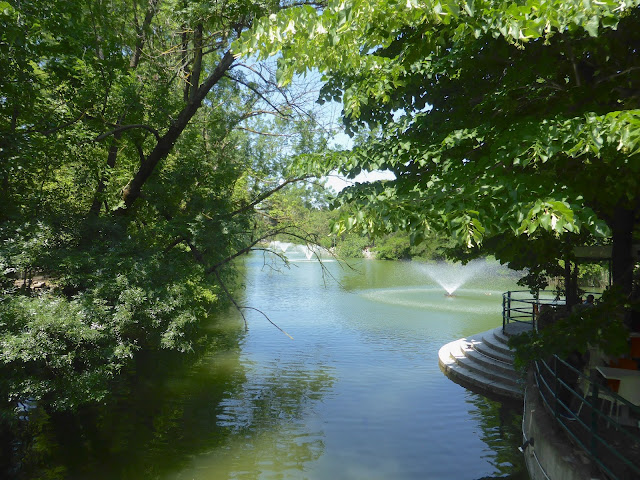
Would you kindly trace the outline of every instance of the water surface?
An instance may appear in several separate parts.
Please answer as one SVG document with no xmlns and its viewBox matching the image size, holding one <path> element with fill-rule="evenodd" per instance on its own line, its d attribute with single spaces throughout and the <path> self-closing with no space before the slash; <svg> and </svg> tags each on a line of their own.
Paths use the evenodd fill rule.
<svg viewBox="0 0 640 480">
<path fill-rule="evenodd" d="M 513 279 L 485 265 L 451 298 L 425 273 L 423 264 L 404 262 L 360 261 L 351 269 L 329 261 L 322 266 L 301 256 L 288 270 L 266 267 L 263 255 L 247 256 L 243 277 L 246 288 L 238 299 L 244 305 L 260 310 L 245 310 L 248 331 L 236 311 L 226 314 L 211 325 L 212 348 L 194 364 L 160 370 L 156 376 L 140 375 L 132 391 L 123 392 L 119 410 L 103 414 L 94 431 L 66 429 L 67 438 L 47 439 L 49 448 L 56 451 L 59 464 L 51 464 L 52 478 L 204 480 L 245 479 L 298 479 L 333 480 L 412 479 L 475 480 L 483 478 L 527 479 L 517 447 L 521 440 L 519 412 L 468 391 L 447 379 L 438 368 L 437 351 L 444 343 L 501 325 L 501 292 L 513 287 Z M 292 336 L 293 340 L 269 323 L 264 315 Z"/>
<path fill-rule="evenodd" d="M 416 263 L 369 261 L 357 262 L 353 271 L 334 262 L 325 263 L 329 276 L 318 264 L 301 259 L 280 272 L 263 266 L 263 256 L 256 256 L 247 261 L 245 305 L 259 307 L 281 328 L 293 337 L 293 341 L 271 325 L 259 312 L 247 311 L 249 330 L 241 343 L 240 363 L 246 379 L 239 392 L 233 392 L 221 402 L 220 424 L 233 431 L 225 445 L 195 454 L 186 467 L 167 476 L 176 479 L 260 478 L 359 479 L 472 479 L 507 476 L 524 479 L 519 452 L 519 413 L 470 392 L 447 379 L 439 370 L 436 351 L 446 342 L 495 327 L 501 323 L 501 292 L 513 282 L 486 268 L 449 299 Z"/>
</svg>

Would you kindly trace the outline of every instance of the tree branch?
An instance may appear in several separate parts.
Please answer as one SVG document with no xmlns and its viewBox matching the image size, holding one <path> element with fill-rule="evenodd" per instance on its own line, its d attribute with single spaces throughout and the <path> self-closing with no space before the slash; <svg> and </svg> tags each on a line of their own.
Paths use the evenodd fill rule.
<svg viewBox="0 0 640 480">
<path fill-rule="evenodd" d="M 227 216 L 232 217 L 239 214 L 251 209 L 264 200 L 283 188 L 292 183 L 305 180 L 313 177 L 310 175 L 305 176 L 293 178 L 285 181 L 273 189 L 263 193 L 254 199 L 254 200 L 231 213 Z"/>
<path fill-rule="evenodd" d="M 573 50 L 573 49 L 570 43 L 568 45 L 568 51 L 569 57 L 571 62 L 576 84 L 579 88 L 582 85 L 580 73 L 579 72 L 578 67 Z"/>
<path fill-rule="evenodd" d="M 267 237 L 262 237 L 255 240 L 245 247 L 239 250 L 235 253 L 227 257 L 221 261 L 211 266 L 204 271 L 207 274 L 215 273 L 219 267 L 230 262 L 236 258 L 252 250 L 254 246 L 262 241 Z"/>
<path fill-rule="evenodd" d="M 47 136 L 57 132 L 74 124 L 81 120 L 86 114 L 86 112 L 81 112 L 77 117 L 70 121 L 58 126 L 46 130 L 28 129 L 24 130 L 29 133 L 34 132 L 39 133 L 45 136 Z M 13 126 L 17 119 L 17 115 L 13 116 L 11 121 Z"/>
<path fill-rule="evenodd" d="M 271 320 L 264 312 L 254 307 L 248 307 L 244 306 L 246 307 L 239 307 L 243 309 L 248 309 L 256 311 L 263 315 L 267 320 L 270 323 L 276 328 L 286 335 L 292 340 L 294 340 L 294 338 L 288 333 Z M 243 314 L 243 319 L 245 318 Z M 246 324 L 246 319 L 245 321 L 245 326 Z"/>
<path fill-rule="evenodd" d="M 209 274 L 213 273 L 217 280 L 217 281 L 231 302 L 241 315 L 246 329 L 248 329 L 248 324 L 242 309 L 250 309 L 260 313 L 275 327 L 293 340 L 293 337 L 272 321 L 265 313 L 258 309 L 253 307 L 240 306 L 228 289 L 225 283 L 222 279 L 218 270 L 220 266 L 249 251 L 252 247 L 246 247 L 235 254 L 220 262 L 207 270 L 206 273 Z M 204 260 L 203 256 L 194 245 L 189 242 L 186 242 L 195 258 L 198 263 L 204 264 Z M 170 248 L 185 240 L 180 239 L 173 242 Z M 263 238 L 252 243 L 252 246 L 263 240 Z"/>
<path fill-rule="evenodd" d="M 238 311 L 242 317 L 245 326 L 245 330 L 248 330 L 248 324 L 245 316 L 242 311 L 242 307 L 238 304 L 233 296 L 229 291 L 220 276 L 216 269 L 213 272 L 219 284 L 229 299 Z"/>
<path fill-rule="evenodd" d="M 106 179 L 107 175 L 104 171 L 100 176 L 92 204 L 89 211 L 90 215 L 96 217 L 99 215 L 102 202 L 102 195 L 106 186 Z M 119 150 L 119 140 L 122 133 L 118 132 L 113 135 L 107 158 L 106 171 L 112 170 L 115 166 Z"/>
<path fill-rule="evenodd" d="M 189 99 L 192 102 L 195 98 L 199 85 L 202 67 L 202 60 L 203 56 L 202 47 L 202 33 L 203 27 L 201 23 L 195 27 L 193 41 L 194 45 L 194 57 L 193 66 L 190 77 L 191 89 Z"/>
<path fill-rule="evenodd" d="M 251 133 L 257 134 L 258 135 L 274 137 L 283 137 L 290 138 L 294 136 L 293 134 L 279 134 L 275 133 L 263 132 L 255 130 L 245 127 L 235 127 L 239 130 L 245 131 Z"/>
<path fill-rule="evenodd" d="M 146 39 L 146 33 L 155 14 L 157 5 L 159 0 L 149 0 L 145 17 L 142 26 L 139 26 L 136 20 L 136 28 L 137 38 L 134 53 L 130 61 L 130 68 L 134 69 L 138 66 Z M 134 13 L 136 8 L 134 4 Z"/>
<path fill-rule="evenodd" d="M 594 83 L 599 84 L 608 81 L 627 74 L 637 70 L 640 70 L 640 67 L 631 67 L 629 68 L 621 71 L 611 75 L 609 75 L 598 80 Z"/>
<path fill-rule="evenodd" d="M 267 98 L 263 94 L 263 93 L 259 91 L 253 86 L 241 79 L 231 75 L 227 75 L 231 80 L 241 84 L 256 94 L 260 98 L 264 101 L 280 115 L 284 118 L 291 116 L 283 112 L 276 106 Z"/>
<path fill-rule="evenodd" d="M 118 127 L 113 130 L 109 132 L 104 133 L 93 139 L 94 143 L 100 141 L 109 136 L 114 135 L 128 130 L 140 128 L 146 130 L 150 132 L 155 136 L 156 140 L 160 140 L 160 135 L 158 131 L 152 127 L 144 124 L 132 124 Z"/>
<path fill-rule="evenodd" d="M 164 135 L 158 138 L 157 144 L 149 154 L 134 176 L 122 190 L 122 196 L 125 205 L 118 213 L 122 213 L 132 205 L 140 195 L 142 187 L 153 172 L 157 164 L 168 155 L 191 119 L 197 112 L 207 94 L 213 87 L 225 74 L 236 59 L 231 51 L 227 51 L 212 72 L 197 90 L 197 92 L 185 106 Z"/>
</svg>

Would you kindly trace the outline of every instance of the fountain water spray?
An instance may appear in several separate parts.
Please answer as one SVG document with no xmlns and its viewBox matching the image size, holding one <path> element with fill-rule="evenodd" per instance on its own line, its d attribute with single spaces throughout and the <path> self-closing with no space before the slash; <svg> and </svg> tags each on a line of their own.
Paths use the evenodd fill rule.
<svg viewBox="0 0 640 480">
<path fill-rule="evenodd" d="M 456 290 L 457 290 L 469 280 L 478 274 L 485 267 L 485 263 L 481 260 L 476 260 L 464 265 L 457 263 L 453 263 L 439 262 L 435 264 L 428 264 L 421 266 L 431 279 L 437 283 L 446 291 L 445 295 L 449 297 L 453 297 Z"/>
<path fill-rule="evenodd" d="M 269 243 L 269 248 L 270 248 L 275 251 L 281 251 L 282 253 L 286 253 L 287 249 L 294 244 L 288 242 L 274 241 L 273 241 Z"/>
<path fill-rule="evenodd" d="M 303 254 L 307 260 L 311 260 L 314 255 L 322 255 L 324 249 L 320 247 L 311 246 L 286 242 L 277 241 L 273 241 L 269 243 L 269 248 L 275 252 L 282 252 L 283 254 L 288 251 L 290 255 L 293 254 Z"/>
</svg>

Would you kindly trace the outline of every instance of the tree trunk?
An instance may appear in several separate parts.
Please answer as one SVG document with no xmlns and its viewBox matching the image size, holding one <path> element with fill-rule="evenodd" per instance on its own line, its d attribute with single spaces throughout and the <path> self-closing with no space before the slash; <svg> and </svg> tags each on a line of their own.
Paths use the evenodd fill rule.
<svg viewBox="0 0 640 480">
<path fill-rule="evenodd" d="M 168 155 L 191 119 L 200 107 L 203 100 L 214 85 L 223 77 L 234 61 L 234 56 L 229 50 L 220 61 L 216 68 L 198 89 L 196 93 L 180 113 L 178 117 L 171 125 L 168 130 L 158 141 L 156 145 L 139 168 L 135 175 L 123 189 L 122 195 L 125 206 L 124 210 L 129 209 L 140 195 L 142 187 L 153 172 L 158 163 Z"/>
<path fill-rule="evenodd" d="M 633 231 L 635 224 L 635 211 L 622 207 L 616 207 L 611 225 L 613 245 L 612 248 L 612 277 L 613 285 L 618 286 L 626 295 L 630 295 L 632 290 L 634 261 L 632 253 L 633 235 Z"/>
<path fill-rule="evenodd" d="M 578 304 L 579 300 L 578 293 L 577 277 L 578 271 L 578 266 L 576 263 L 572 269 L 572 265 L 571 260 L 565 259 L 565 291 L 566 309 L 570 312 L 574 305 Z"/>
<path fill-rule="evenodd" d="M 90 210 L 90 216 L 98 216 L 100 212 L 102 201 L 102 197 L 105 187 L 106 177 L 108 176 L 107 172 L 115 167 L 117 157 L 119 149 L 119 140 L 121 136 L 121 133 L 117 133 L 113 135 L 108 155 L 105 173 L 101 175 Z"/>
<path fill-rule="evenodd" d="M 149 0 L 147 10 L 142 25 L 137 25 L 137 16 L 136 19 L 136 30 L 137 35 L 136 46 L 130 61 L 130 68 L 134 69 L 137 68 L 147 36 L 148 30 L 157 8 L 158 0 Z M 136 7 L 134 5 L 134 12 Z"/>
<path fill-rule="evenodd" d="M 194 58 L 192 71 L 190 76 L 191 90 L 189 97 L 189 101 L 193 101 L 198 92 L 199 85 L 202 68 L 202 64 L 203 52 L 202 53 L 203 43 L 202 34 L 203 28 L 202 24 L 199 24 L 194 31 L 194 37 L 193 41 L 194 45 Z"/>
</svg>

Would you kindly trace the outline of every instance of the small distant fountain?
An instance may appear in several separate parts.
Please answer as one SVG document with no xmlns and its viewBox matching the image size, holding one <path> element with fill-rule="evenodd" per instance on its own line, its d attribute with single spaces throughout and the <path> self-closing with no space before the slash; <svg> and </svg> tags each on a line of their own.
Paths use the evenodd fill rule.
<svg viewBox="0 0 640 480">
<path fill-rule="evenodd" d="M 294 244 L 288 242 L 274 241 L 273 241 L 269 243 L 269 248 L 270 248 L 275 251 L 280 251 L 285 254 L 289 247 L 290 247 Z"/>
<path fill-rule="evenodd" d="M 305 245 L 298 245 L 297 248 L 298 249 L 303 252 L 307 260 L 310 260 L 314 254 L 314 250 L 311 248 Z"/>
<path fill-rule="evenodd" d="M 465 265 L 458 263 L 451 263 L 441 262 L 434 264 L 427 264 L 422 267 L 430 278 L 441 286 L 446 291 L 445 296 L 450 297 L 454 297 L 455 292 L 463 285 L 477 274 L 486 265 L 481 261 L 473 261 Z"/>
<path fill-rule="evenodd" d="M 278 241 L 273 241 L 269 243 L 269 248 L 275 252 L 280 252 L 283 254 L 288 251 L 289 255 L 302 254 L 307 260 L 311 260 L 314 256 L 321 256 L 326 252 L 322 247 L 305 245 Z"/>
</svg>

